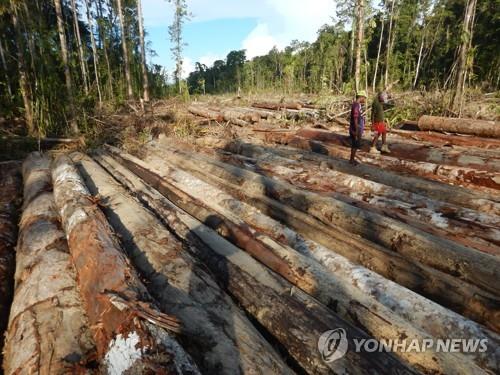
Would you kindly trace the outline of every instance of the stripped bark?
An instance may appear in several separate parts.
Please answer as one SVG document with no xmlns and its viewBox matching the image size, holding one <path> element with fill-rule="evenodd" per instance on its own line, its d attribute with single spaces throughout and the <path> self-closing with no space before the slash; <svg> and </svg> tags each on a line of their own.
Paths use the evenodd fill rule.
<svg viewBox="0 0 500 375">
<path fill-rule="evenodd" d="M 332 327 L 345 327 L 348 332 L 348 339 L 351 340 L 355 337 L 367 337 L 361 331 L 339 318 L 325 307 L 300 290 L 296 289 L 282 278 L 278 277 L 244 252 L 222 238 L 215 232 L 174 205 L 155 190 L 144 184 L 140 179 L 129 174 L 124 179 L 120 173 L 115 176 L 134 192 L 136 196 L 160 216 L 174 231 L 177 235 L 193 245 L 188 248 L 195 257 L 202 260 L 214 273 L 228 290 L 250 314 L 284 345 L 288 351 L 306 371 L 316 374 L 344 371 L 350 371 L 357 374 L 374 373 L 394 373 L 398 371 L 405 373 L 412 372 L 387 353 L 355 353 L 351 350 L 341 359 L 330 364 L 324 363 L 316 346 L 321 334 Z"/>
<path fill-rule="evenodd" d="M 20 231 L 16 257 L 15 293 L 10 316 L 5 348 L 4 369 L 6 374 L 24 374 L 41 373 L 52 374 L 83 373 L 93 365 L 95 347 L 77 288 L 75 271 L 71 262 L 64 231 L 61 229 L 59 217 L 54 208 L 54 198 L 49 186 L 45 183 L 50 180 L 50 159 L 37 153 L 32 153 L 23 164 L 23 173 L 25 185 L 24 210 L 19 227 Z"/>
<path fill-rule="evenodd" d="M 258 146 L 257 156 L 261 150 L 274 153 L 278 155 L 297 160 L 307 160 L 316 162 L 325 165 L 334 170 L 353 175 L 390 186 L 426 196 L 436 200 L 451 203 L 455 205 L 494 215 L 500 215 L 500 205 L 497 197 L 456 186 L 447 185 L 439 182 L 426 180 L 408 175 L 403 175 L 365 164 L 361 164 L 354 168 L 347 160 L 340 158 L 325 156 L 323 146 L 312 141 L 310 145 L 311 152 L 297 152 L 296 148 L 280 146 L 276 147 Z M 246 143 L 245 146 L 246 151 L 245 156 L 253 156 L 254 148 L 252 144 Z M 221 148 L 224 143 L 227 144 L 227 141 L 220 141 Z"/>
<path fill-rule="evenodd" d="M 500 217 L 488 215 L 454 206 L 433 201 L 421 196 L 403 191 L 357 177 L 323 168 L 312 163 L 300 162 L 266 153 L 256 159 L 249 159 L 243 156 L 226 153 L 214 155 L 218 160 L 260 173 L 270 177 L 276 176 L 297 187 L 319 192 L 367 210 L 374 211 L 401 221 L 435 235 L 440 236 L 484 252 L 500 256 Z M 231 151 L 240 152 L 235 142 Z"/>
<path fill-rule="evenodd" d="M 369 333 L 379 339 L 397 340 L 402 333 L 408 339 L 423 340 L 431 335 L 445 337 L 453 335 L 475 339 L 481 337 L 491 342 L 500 342 L 500 338 L 476 324 L 428 300 L 361 267 L 357 267 L 346 259 L 323 247 L 303 239 L 295 233 L 282 227 L 280 233 L 271 238 L 267 228 L 279 228 L 280 224 L 227 194 L 187 173 L 161 163 L 161 172 L 129 155 L 113 150 L 113 155 L 145 181 L 153 186 L 169 200 L 208 226 L 301 289 L 335 311 L 343 318 L 361 326 Z M 442 355 L 432 351 L 425 353 L 398 353 L 401 358 L 412 365 L 428 372 L 461 373 L 469 371 L 477 371 L 487 363 L 486 368 L 493 369 L 500 360 L 492 350 L 486 355 L 473 355 L 468 359 Z M 107 156 L 102 155 L 97 159 L 108 166 L 110 172 L 121 180 L 128 180 L 129 173 Z M 281 236 L 295 239 L 295 243 L 299 242 L 300 253 L 275 241 Z M 319 254 L 325 259 L 332 274 L 315 262 L 313 254 Z M 251 211 L 254 224 L 250 226 L 241 217 Z M 440 323 L 436 329 L 428 324 L 429 313 Z M 418 312 L 414 307 L 419 306 Z"/>
<path fill-rule="evenodd" d="M 464 134 L 468 134 L 483 137 L 500 138 L 500 123 L 497 121 L 492 121 L 456 118 L 450 118 L 431 116 L 421 116 L 418 122 L 418 127 L 422 130 L 427 130 L 445 132 Z"/>
<path fill-rule="evenodd" d="M 15 247 L 17 236 L 17 211 L 21 198 L 21 192 L 20 163 L 16 162 L 9 162 L 7 163 L 0 163 L 0 364 L 2 360 L 2 351 L 4 340 L 4 332 L 7 326 L 10 307 L 12 301 L 14 282 L 15 260 Z"/>
<path fill-rule="evenodd" d="M 135 371 L 140 372 L 155 371 L 160 368 L 164 368 L 174 374 L 199 374 L 198 369 L 173 336 L 166 331 L 179 332 L 181 328 L 177 319 L 160 312 L 153 303 L 149 294 L 118 245 L 104 216 L 95 203 L 70 159 L 63 155 L 55 160 L 52 171 L 55 199 L 67 236 L 70 250 L 78 275 L 79 286 L 96 342 L 98 358 L 103 361 L 109 372 Z"/>
<path fill-rule="evenodd" d="M 303 108 L 302 107 L 301 103 L 297 102 L 272 102 L 269 101 L 265 102 L 257 102 L 252 104 L 252 107 L 272 110 L 291 109 L 299 110 Z"/>
<path fill-rule="evenodd" d="M 273 349 L 257 331 L 252 324 L 231 300 L 229 296 L 219 288 L 208 273 L 183 249 L 183 245 L 149 212 L 107 173 L 89 158 L 82 158 L 78 163 L 81 172 L 94 196 L 98 196 L 106 202 L 104 210 L 114 229 L 118 234 L 134 265 L 148 281 L 148 288 L 159 303 L 163 311 L 179 317 L 184 328 L 180 340 L 203 372 L 213 374 L 285 374 L 291 372 Z M 99 157 L 98 161 L 111 171 L 108 165 Z M 82 157 L 75 154 L 73 159 Z"/>
</svg>

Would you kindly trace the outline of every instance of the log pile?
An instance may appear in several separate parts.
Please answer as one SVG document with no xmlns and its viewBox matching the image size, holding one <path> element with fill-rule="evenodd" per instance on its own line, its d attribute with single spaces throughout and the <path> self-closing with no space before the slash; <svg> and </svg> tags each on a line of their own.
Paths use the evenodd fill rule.
<svg viewBox="0 0 500 375">
<path fill-rule="evenodd" d="M 418 128 L 421 130 L 427 130 L 451 133 L 468 134 L 483 137 L 500 138 L 500 123 L 496 121 L 491 121 L 455 118 L 450 118 L 431 116 L 421 116 L 418 122 Z"/>
</svg>

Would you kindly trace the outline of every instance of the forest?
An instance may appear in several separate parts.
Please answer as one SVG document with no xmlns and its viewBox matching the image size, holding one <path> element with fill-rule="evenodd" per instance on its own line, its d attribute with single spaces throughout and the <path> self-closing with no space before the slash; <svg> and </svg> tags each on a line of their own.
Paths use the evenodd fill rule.
<svg viewBox="0 0 500 375">
<path fill-rule="evenodd" d="M 332 14 L 332 23 L 318 30 L 317 40 L 311 43 L 296 40 L 283 50 L 273 48 L 268 54 L 248 60 L 243 49 L 230 52 L 225 60 L 215 61 L 211 67 L 198 63 L 185 82 L 182 78 L 185 41 L 182 30 L 191 17 L 186 0 L 172 0 L 174 19 L 169 31 L 176 68 L 168 73 L 165 68 L 148 62 L 154 53 L 145 36 L 140 0 L 25 0 L 2 0 L 0 7 L 0 46 L 1 68 L 0 80 L 1 118 L 24 117 L 28 134 L 59 134 L 84 132 L 94 112 L 105 106 L 113 106 L 130 99 L 164 98 L 179 95 L 274 92 L 278 93 L 351 94 L 359 89 L 375 91 L 380 88 L 391 88 L 399 90 L 449 91 L 453 93 L 450 108 L 458 112 L 465 88 L 488 92 L 498 90 L 500 83 L 500 1 L 452 0 L 389 0 L 379 1 L 353 0 L 336 2 L 336 14 Z"/>
</svg>

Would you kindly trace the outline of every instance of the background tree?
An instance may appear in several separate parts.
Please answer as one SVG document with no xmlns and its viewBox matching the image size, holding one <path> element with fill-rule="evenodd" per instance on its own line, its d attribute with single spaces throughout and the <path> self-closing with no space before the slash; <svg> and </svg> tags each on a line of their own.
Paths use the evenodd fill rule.
<svg viewBox="0 0 500 375">
<path fill-rule="evenodd" d="M 182 32 L 184 23 L 188 20 L 190 16 L 187 7 L 186 0 L 169 0 L 174 6 L 174 18 L 173 22 L 169 27 L 170 40 L 173 46 L 171 48 L 176 67 L 174 72 L 175 82 L 179 93 L 182 93 L 182 85 L 180 84 L 183 72 L 183 49 L 187 45 L 183 40 Z"/>
</svg>

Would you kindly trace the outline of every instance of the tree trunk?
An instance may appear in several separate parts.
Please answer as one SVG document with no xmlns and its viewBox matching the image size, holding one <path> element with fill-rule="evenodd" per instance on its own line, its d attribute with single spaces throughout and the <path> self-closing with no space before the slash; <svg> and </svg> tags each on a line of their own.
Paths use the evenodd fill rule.
<svg viewBox="0 0 500 375">
<path fill-rule="evenodd" d="M 471 47 L 471 42 L 473 27 L 473 21 L 475 17 L 476 7 L 477 0 L 468 0 L 465 10 L 464 19 L 462 27 L 461 39 L 462 43 L 459 48 L 457 74 L 454 92 L 452 102 L 452 107 L 460 113 L 461 113 L 463 97 L 466 80 L 466 74 L 468 67 L 469 52 Z"/>
<path fill-rule="evenodd" d="M 75 273 L 68 250 L 65 234 L 61 228 L 58 214 L 54 211 L 54 200 L 50 184 L 50 159 L 33 152 L 23 164 L 24 188 L 24 210 L 20 224 L 20 231 L 16 259 L 15 292 L 6 339 L 4 365 L 5 374 L 31 373 L 64 374 L 69 372 L 76 373 L 89 371 L 95 348 L 77 287 Z"/>
<path fill-rule="evenodd" d="M 218 234 L 171 203 L 157 192 L 149 188 L 137 179 L 133 184 L 120 177 L 119 179 L 136 193 L 136 195 L 162 218 L 175 232 L 178 236 L 193 245 L 189 249 L 200 260 L 204 262 L 242 306 L 264 326 L 271 334 L 275 336 L 295 359 L 306 371 L 319 374 L 345 370 L 358 374 L 386 372 L 392 366 L 392 370 L 397 369 L 403 373 L 410 371 L 390 356 L 383 355 L 376 359 L 367 353 L 355 353 L 349 350 L 345 357 L 331 364 L 327 364 L 323 361 L 317 348 L 317 342 L 321 334 L 332 327 L 346 328 L 350 333 L 348 338 L 367 336 L 353 326 L 343 320 L 305 293 L 295 288 L 285 280 L 277 276 L 241 250 L 222 238 Z"/>
<path fill-rule="evenodd" d="M 93 20 L 90 9 L 89 0 L 85 0 L 86 9 L 87 13 L 87 19 L 89 27 L 91 43 L 93 55 L 93 59 L 94 71 L 97 89 L 98 93 L 99 105 L 102 106 L 102 96 L 100 84 L 98 64 L 98 57 L 95 39 L 94 34 L 93 24 Z"/>
<path fill-rule="evenodd" d="M 253 211 L 253 208 L 187 173 L 170 166 L 166 167 L 162 159 L 157 159 L 156 165 L 161 166 L 162 173 L 130 155 L 113 150 L 113 154 L 124 164 L 145 181 L 153 186 L 168 199 L 231 242 L 308 294 L 316 298 L 326 306 L 335 306 L 335 312 L 353 324 L 359 324 L 377 339 L 397 340 L 403 331 L 408 339 L 414 338 L 421 341 L 429 337 L 423 330 L 431 335 L 456 335 L 473 339 L 480 337 L 494 342 L 498 340 L 480 326 L 413 293 L 365 269 L 358 267 L 327 249 L 315 244 L 302 244 L 302 251 L 308 253 L 309 258 L 289 247 L 280 244 L 266 234 L 274 231 L 269 229 L 279 227 L 279 223 L 273 221 L 257 212 L 250 215 L 254 218 L 257 229 L 250 228 L 242 217 L 242 213 Z M 420 366 L 429 371 L 459 372 L 483 366 L 485 359 L 491 358 L 487 367 L 491 369 L 496 363 L 493 352 L 468 359 L 444 355 L 430 351 L 426 353 L 398 353 L 402 359 L 414 366 Z M 312 259 L 311 252 L 322 253 L 332 264 L 332 274 Z M 436 320 L 441 320 L 438 331 L 428 324 L 427 314 L 432 314 Z M 356 272 L 363 273 L 364 285 L 368 285 L 368 290 L 361 290 Z M 370 290 L 370 286 L 376 286 L 385 291 L 381 294 L 374 290 Z M 456 326 L 467 327 L 461 334 L 456 331 Z M 414 312 L 416 304 L 426 311 L 421 315 L 422 311 Z M 407 318 L 417 324 L 417 328 L 407 322 Z M 385 306 L 388 300 L 393 301 L 398 307 L 389 304 Z M 295 237 L 292 232 L 283 238 Z M 343 274 L 339 270 L 350 270 Z M 365 307 L 360 314 L 360 306 Z M 114 163 L 108 158 L 104 157 L 110 163 Z"/>
<path fill-rule="evenodd" d="M 124 67 L 127 89 L 127 95 L 128 99 L 132 99 L 133 95 L 130 70 L 128 50 L 126 37 L 125 30 L 124 17 L 122 9 L 122 0 L 116 0 L 117 5 L 117 9 L 120 22 L 121 38 L 123 58 Z"/>
<path fill-rule="evenodd" d="M 326 225 L 310 216 L 295 209 L 288 202 L 283 204 L 260 193 L 262 189 L 259 184 L 244 177 L 245 172 L 237 178 L 230 170 L 216 168 L 199 157 L 188 157 L 179 151 L 174 153 L 162 151 L 161 157 L 168 157 L 169 162 L 193 173 L 205 180 L 220 187 L 241 199 L 255 206 L 275 219 L 283 222 L 309 238 L 313 238 L 324 246 L 330 247 L 335 246 L 334 250 L 353 261 L 365 266 L 386 277 L 417 292 L 422 294 L 479 322 L 491 326 L 491 322 L 499 315 L 498 308 L 499 297 L 457 279 L 431 267 L 416 263 L 400 254 L 359 237 L 353 238 L 346 238 L 344 230 Z M 239 185 L 245 181 L 245 185 Z M 469 302 L 474 299 L 474 303 Z"/>
<path fill-rule="evenodd" d="M 194 358 L 203 372 L 232 375 L 239 373 L 248 374 L 255 373 L 278 374 L 291 373 L 274 350 L 258 332 L 240 310 L 212 279 L 210 275 L 183 249 L 183 244 L 172 235 L 160 222 L 107 173 L 89 158 L 82 158 L 78 155 L 80 169 L 92 190 L 93 194 L 105 199 L 107 203 L 105 211 L 114 229 L 120 236 L 122 242 L 135 266 L 148 281 L 148 288 L 159 303 L 163 311 L 179 317 L 183 326 L 183 334 L 187 339 L 184 347 Z M 101 156 L 96 159 L 116 177 L 108 163 L 108 158 Z"/>
<path fill-rule="evenodd" d="M 415 71 L 415 75 L 413 83 L 413 89 L 415 89 L 418 81 L 421 63 L 422 62 L 423 50 L 424 45 L 425 41 L 425 36 L 426 32 L 425 28 L 425 24 L 423 25 L 424 29 L 422 37 L 420 46 L 419 51 L 417 62 L 416 70 Z"/>
<path fill-rule="evenodd" d="M 61 52 L 60 50 L 63 67 L 68 98 L 70 114 L 69 113 L 70 119 L 69 120 L 71 133 L 77 134 L 79 131 L 75 116 L 75 111 L 73 91 L 69 60 L 67 46 L 64 23 L 61 6 L 61 0 L 53 0 L 54 2 L 57 20 L 57 25 L 60 43 Z"/>
<path fill-rule="evenodd" d="M 109 372 L 120 372 L 129 371 L 133 373 L 153 372 L 159 365 L 174 374 L 199 374 L 197 368 L 172 335 L 167 331 L 180 332 L 180 325 L 176 318 L 161 313 L 153 303 L 152 299 L 136 273 L 130 266 L 127 258 L 119 246 L 104 216 L 95 203 L 70 159 L 63 155 L 55 160 L 52 167 L 52 174 L 56 206 L 61 214 L 62 222 L 68 238 L 70 252 L 78 274 L 79 286 L 96 343 L 98 359 L 102 359 Z"/>
<path fill-rule="evenodd" d="M 109 98 L 113 98 L 113 89 L 112 82 L 113 78 L 110 66 L 107 37 L 105 35 L 105 31 L 103 31 L 103 27 L 100 25 L 98 25 L 99 29 L 99 37 L 102 44 L 103 53 L 105 58 L 106 66 L 108 75 L 107 80 L 108 92 Z M 98 0 L 98 6 L 99 18 L 103 19 L 102 6 L 102 0 Z M 110 14 L 112 9 L 109 9 Z"/>
<path fill-rule="evenodd" d="M 386 61 L 384 81 L 384 88 L 387 89 L 389 84 L 389 78 L 390 62 L 392 50 L 392 41 L 394 37 L 393 32 L 394 10 L 396 0 L 390 0 L 391 2 L 390 20 L 389 24 L 388 37 L 386 51 Z"/>
<path fill-rule="evenodd" d="M 23 101 L 25 113 L 24 114 L 28 129 L 28 135 L 35 135 L 34 119 L 33 114 L 31 88 L 28 81 L 29 80 L 27 67 L 24 55 L 24 48 L 23 35 L 19 24 L 18 17 L 17 7 L 14 0 L 10 0 L 11 10 L 11 18 L 14 29 L 17 49 L 17 56 L 19 79 L 19 85 Z"/>
<path fill-rule="evenodd" d="M 85 94 L 88 95 L 89 90 L 88 68 L 86 63 L 82 45 L 79 24 L 79 17 L 78 12 L 76 6 L 76 0 L 71 0 L 71 4 L 74 23 L 74 29 L 76 37 L 77 43 L 78 53 L 82 75 L 84 90 Z"/>
<path fill-rule="evenodd" d="M 213 111 L 207 108 L 199 106 L 193 105 L 192 105 L 188 107 L 188 111 L 193 114 L 202 117 L 212 120 L 220 122 L 222 122 L 224 119 L 221 113 L 219 112 Z"/>
<path fill-rule="evenodd" d="M 144 101 L 149 102 L 149 91 L 148 74 L 146 62 L 146 53 L 144 35 L 143 21 L 142 8 L 141 0 L 137 0 L 138 22 L 140 41 L 141 59 L 141 63 L 143 79 L 143 97 Z"/>
<path fill-rule="evenodd" d="M 6 61 L 5 54 L 2 41 L 0 41 L 0 57 L 2 64 L 3 69 L 4 71 L 5 81 L 7 89 L 7 92 L 9 96 L 9 100 L 13 100 L 12 99 L 13 94 L 10 81 L 9 74 L 8 66 Z"/>
<path fill-rule="evenodd" d="M 291 109 L 297 110 L 301 110 L 303 108 L 302 107 L 301 103 L 297 102 L 282 102 L 284 103 L 278 102 L 257 102 L 252 104 L 252 107 L 256 108 L 260 108 L 272 110 Z"/>
<path fill-rule="evenodd" d="M 457 133 L 462 134 L 467 134 L 484 137 L 500 138 L 500 122 L 496 121 L 492 121 L 468 119 L 450 118 L 431 116 L 423 116 L 419 119 L 418 126 L 420 130 L 426 130 Z"/>
<path fill-rule="evenodd" d="M 12 299 L 14 284 L 15 258 L 15 248 L 17 237 L 17 213 L 21 199 L 22 183 L 20 176 L 20 163 L 16 162 L 9 162 L 5 163 L 0 163 L 0 263 L 0 363 L 2 363 L 2 352 L 4 341 L 4 333 L 7 326 Z"/>
<path fill-rule="evenodd" d="M 381 23 L 381 27 L 379 43 L 378 48 L 377 55 L 374 72 L 372 86 L 373 92 L 375 93 L 377 89 L 376 87 L 378 71 L 379 64 L 381 52 L 382 43 L 384 32 L 385 25 L 385 21 L 383 17 L 382 16 Z M 383 6 L 382 8 L 385 12 L 386 8 L 386 0 L 384 0 Z"/>
<path fill-rule="evenodd" d="M 357 0 L 356 11 L 356 19 L 357 23 L 356 32 L 357 32 L 356 39 L 356 49 L 355 72 L 355 87 L 357 94 L 361 89 L 360 84 L 361 74 L 362 52 L 364 48 L 364 14 L 365 0 Z"/>
</svg>

